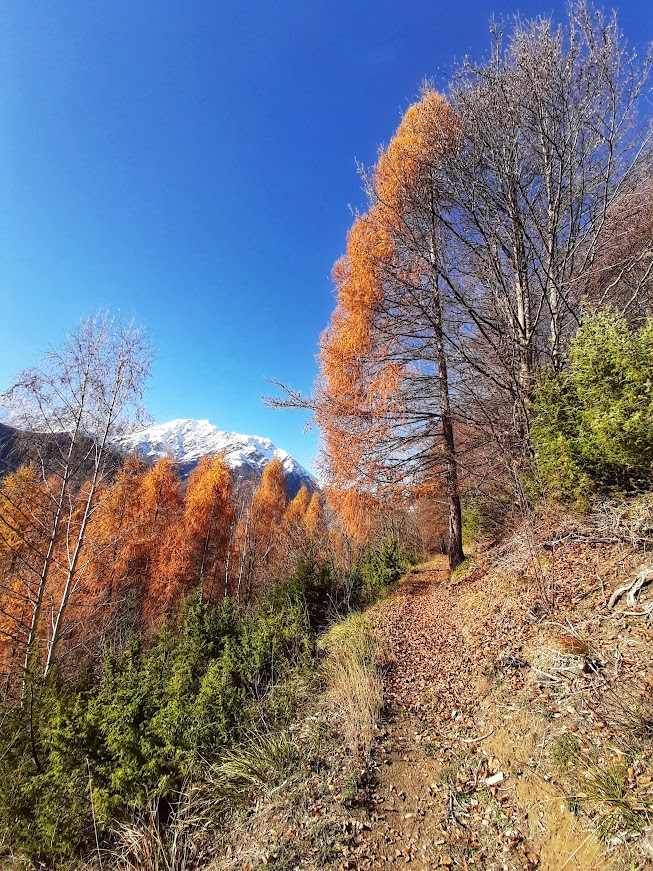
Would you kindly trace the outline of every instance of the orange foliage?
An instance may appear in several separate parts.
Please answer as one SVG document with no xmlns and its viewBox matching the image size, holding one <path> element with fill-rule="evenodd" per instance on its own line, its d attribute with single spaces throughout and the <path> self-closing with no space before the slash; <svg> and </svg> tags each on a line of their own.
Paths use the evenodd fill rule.
<svg viewBox="0 0 653 871">
<path fill-rule="evenodd" d="M 369 542 L 377 528 L 383 512 L 382 504 L 379 499 L 367 491 L 353 487 L 341 488 L 331 486 L 326 489 L 326 496 L 329 505 L 338 518 L 345 532 L 357 543 Z"/>
<path fill-rule="evenodd" d="M 194 581 L 202 583 L 206 597 L 211 599 L 225 588 L 217 590 L 217 582 L 224 577 L 224 565 L 233 516 L 231 472 L 223 456 L 203 458 L 190 476 L 185 498 L 184 525 L 190 546 L 191 558 L 190 570 Z"/>
<path fill-rule="evenodd" d="M 434 365 L 435 330 L 442 332 L 441 311 L 430 310 L 436 241 L 432 218 L 438 207 L 437 170 L 443 159 L 460 147 L 461 125 L 444 97 L 428 88 L 420 100 L 408 109 L 388 147 L 382 153 L 368 181 L 370 208 L 366 214 L 357 217 L 348 235 L 346 254 L 334 265 L 333 276 L 337 293 L 337 306 L 320 342 L 320 378 L 316 394 L 315 418 L 323 436 L 323 471 L 334 487 L 328 498 L 349 533 L 358 541 L 367 535 L 379 500 L 386 493 L 398 494 L 398 488 L 414 486 L 416 468 L 428 454 L 425 445 L 436 438 L 441 424 L 437 390 L 430 408 L 425 410 L 420 380 L 426 372 L 443 371 Z"/>
<path fill-rule="evenodd" d="M 461 128 L 459 120 L 447 100 L 433 89 L 426 89 L 421 100 L 409 107 L 387 149 L 381 155 L 374 172 L 375 202 L 382 215 L 380 222 L 394 239 L 402 233 L 407 216 L 414 207 L 415 201 L 424 196 L 433 196 L 433 172 L 447 155 L 457 150 L 461 141 Z"/>
<path fill-rule="evenodd" d="M 314 493 L 311 499 L 303 518 L 304 526 L 308 538 L 313 541 L 317 541 L 321 539 L 325 531 L 325 520 L 322 507 L 322 501 L 318 493 Z"/>
<path fill-rule="evenodd" d="M 259 484 L 254 495 L 254 512 L 258 523 L 262 526 L 280 523 L 285 510 L 287 498 L 287 484 L 281 461 L 275 457 L 265 467 Z"/>
<path fill-rule="evenodd" d="M 142 462 L 134 458 L 128 458 L 119 470 L 94 515 L 91 532 L 93 538 L 106 541 L 106 546 L 96 559 L 94 568 L 98 588 L 103 590 L 107 603 L 128 593 L 127 586 L 135 582 L 135 565 L 142 561 L 143 539 L 148 532 L 143 526 L 153 518 L 145 518 L 146 501 L 142 499 L 145 470 Z"/>
<path fill-rule="evenodd" d="M 294 498 L 289 504 L 284 514 L 284 523 L 288 528 L 302 522 L 310 503 L 311 499 L 305 486 L 302 486 Z"/>
<path fill-rule="evenodd" d="M 45 532 L 51 507 L 41 478 L 34 466 L 22 466 L 14 473 L 6 476 L 0 483 L 0 675 L 5 678 L 7 691 L 17 670 L 15 666 L 25 644 L 37 586 L 37 572 L 41 569 L 42 555 L 45 551 Z"/>
<path fill-rule="evenodd" d="M 235 583 L 235 597 L 249 602 L 258 593 L 271 568 L 275 566 L 278 555 L 279 545 L 283 535 L 282 522 L 286 508 L 287 496 L 287 486 L 282 464 L 276 456 L 264 469 L 261 479 L 251 499 L 242 512 L 236 533 L 236 546 L 238 553 L 238 565 Z"/>
<path fill-rule="evenodd" d="M 65 623 L 62 627 L 59 652 L 83 651 L 97 657 L 122 615 L 140 618 L 145 631 L 156 629 L 165 619 L 174 618 L 187 592 L 200 585 L 205 599 L 215 601 L 229 593 L 243 593 L 246 601 L 285 568 L 294 568 L 288 553 L 299 554 L 321 530 L 323 522 L 319 496 L 311 498 L 304 487 L 287 507 L 286 480 L 281 462 L 273 458 L 248 497 L 240 500 L 237 519 L 231 472 L 223 456 L 203 458 L 183 488 L 173 461 L 165 459 L 148 468 L 138 460 L 129 457 L 111 480 L 95 488 L 93 508 L 73 584 L 65 589 L 68 558 L 65 533 L 54 542 L 52 564 L 37 625 L 42 654 L 46 653 L 53 608 L 66 596 Z M 0 480 L 0 680 L 5 677 L 5 693 L 19 686 L 35 602 L 43 558 L 48 546 L 52 507 L 47 487 L 34 467 L 24 467 Z M 81 520 L 88 483 L 81 486 L 75 508 L 65 519 L 65 527 L 73 538 Z"/>
<path fill-rule="evenodd" d="M 177 543 L 180 519 L 183 511 L 180 481 L 174 463 L 167 459 L 162 459 L 144 473 L 140 490 L 143 522 L 140 528 L 143 533 L 137 537 L 136 548 L 140 564 L 143 568 L 146 590 L 142 603 L 143 612 L 148 622 L 161 621 L 172 598 L 171 586 L 176 586 L 179 571 L 183 571 L 185 563 Z"/>
<path fill-rule="evenodd" d="M 277 562 L 279 576 L 290 576 L 296 570 L 299 563 L 309 547 L 321 551 L 323 542 L 318 540 L 322 533 L 323 520 L 319 495 L 315 494 L 311 497 L 306 487 L 302 486 L 285 511 L 278 537 L 277 548 L 278 557 Z"/>
</svg>

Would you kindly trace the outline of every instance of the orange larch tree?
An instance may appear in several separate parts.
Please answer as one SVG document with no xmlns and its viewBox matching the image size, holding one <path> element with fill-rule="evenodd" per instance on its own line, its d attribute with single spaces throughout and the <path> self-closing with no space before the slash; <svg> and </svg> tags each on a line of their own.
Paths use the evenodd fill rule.
<svg viewBox="0 0 653 871">
<path fill-rule="evenodd" d="M 238 600 L 244 595 L 244 602 L 249 602 L 260 585 L 263 572 L 273 564 L 280 535 L 280 529 L 287 502 L 287 482 L 281 461 L 275 456 L 264 469 L 259 483 L 247 503 L 241 516 L 236 538 L 239 555 L 235 595 Z"/>
<path fill-rule="evenodd" d="M 233 515 L 231 472 L 223 456 L 203 458 L 191 474 L 184 498 L 184 528 L 189 543 L 190 561 L 189 570 L 194 580 L 202 585 L 205 598 L 212 600 L 219 595 L 224 595 L 226 591 L 225 564 Z M 218 590 L 219 582 L 223 586 Z"/>
<path fill-rule="evenodd" d="M 4 681 L 4 695 L 13 688 L 14 680 L 20 678 L 24 664 L 33 617 L 41 585 L 41 572 L 43 556 L 47 549 L 47 531 L 51 522 L 51 504 L 40 474 L 34 465 L 26 465 L 0 480 L 0 672 Z"/>
<path fill-rule="evenodd" d="M 327 478 L 344 489 L 364 487 L 378 494 L 403 487 L 409 490 L 430 474 L 443 473 L 449 517 L 448 554 L 452 568 L 463 560 L 461 510 L 448 362 L 452 345 L 449 338 L 456 301 L 448 295 L 448 234 L 441 217 L 447 206 L 440 177 L 444 160 L 459 147 L 461 126 L 446 100 L 431 89 L 426 89 L 420 101 L 409 108 L 392 140 L 367 179 L 370 210 L 357 218 L 348 236 L 346 255 L 334 267 L 338 303 L 320 347 L 321 376 L 315 399 L 316 419 L 324 438 Z"/>
<path fill-rule="evenodd" d="M 305 516 L 310 504 L 311 498 L 306 487 L 302 486 L 295 496 L 289 503 L 284 512 L 281 525 L 279 529 L 277 550 L 279 555 L 278 564 L 279 572 L 284 576 L 290 576 L 296 568 L 300 558 L 307 548 L 308 542 L 305 525 Z"/>
<path fill-rule="evenodd" d="M 153 467 L 147 470 L 142 479 L 140 489 L 140 500 L 142 519 L 138 533 L 132 545 L 134 556 L 140 565 L 146 590 L 142 603 L 143 614 L 148 624 L 155 625 L 165 618 L 165 612 L 174 598 L 177 584 L 187 565 L 187 556 L 180 546 L 180 526 L 183 513 L 183 505 L 180 480 L 174 462 L 169 459 L 160 459 Z"/>
</svg>

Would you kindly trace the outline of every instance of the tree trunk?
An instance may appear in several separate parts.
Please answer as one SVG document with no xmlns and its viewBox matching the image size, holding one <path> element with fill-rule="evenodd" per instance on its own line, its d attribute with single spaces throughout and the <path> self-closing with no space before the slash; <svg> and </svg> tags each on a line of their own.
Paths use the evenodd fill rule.
<svg viewBox="0 0 653 871">
<path fill-rule="evenodd" d="M 464 555 L 462 537 L 462 516 L 458 481 L 456 452 L 449 390 L 447 361 L 445 348 L 442 315 L 442 307 L 435 249 L 435 240 L 431 242 L 431 261 L 434 274 L 432 307 L 435 347 L 438 372 L 438 387 L 445 459 L 445 479 L 449 513 L 448 546 L 447 550 L 450 569 L 454 570 L 464 561 Z"/>
</svg>

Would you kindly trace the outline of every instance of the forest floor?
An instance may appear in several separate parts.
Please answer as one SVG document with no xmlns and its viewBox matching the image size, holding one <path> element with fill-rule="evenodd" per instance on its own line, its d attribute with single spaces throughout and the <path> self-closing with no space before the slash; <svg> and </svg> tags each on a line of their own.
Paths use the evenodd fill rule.
<svg viewBox="0 0 653 871">
<path fill-rule="evenodd" d="M 650 825 L 653 809 L 651 757 L 653 733 L 653 637 L 649 605 L 607 608 L 610 591 L 634 576 L 642 555 L 634 548 L 596 540 L 593 529 L 578 530 L 560 543 L 549 544 L 559 536 L 554 520 L 536 531 L 520 529 L 504 546 L 487 549 L 451 577 L 444 558 L 437 558 L 405 578 L 395 595 L 376 606 L 370 614 L 384 647 L 385 711 L 379 738 L 372 750 L 372 774 L 360 805 L 371 824 L 352 868 L 414 868 L 553 869 L 653 868 Z"/>
<path fill-rule="evenodd" d="M 632 871 L 653 867 L 653 603 L 646 589 L 633 607 L 621 599 L 609 608 L 609 595 L 650 561 L 637 537 L 599 533 L 595 522 L 583 525 L 572 518 L 546 517 L 519 528 L 504 542 L 482 549 L 451 576 L 441 556 L 411 571 L 393 593 L 366 613 L 381 646 L 379 665 L 384 687 L 384 706 L 366 759 L 355 760 L 356 776 L 352 779 L 352 759 L 335 761 L 326 734 L 319 753 L 301 777 L 301 805 L 279 827 L 278 808 L 276 841 L 259 827 L 258 844 L 268 835 L 266 852 L 237 867 L 371 869 L 418 868 Z"/>
</svg>

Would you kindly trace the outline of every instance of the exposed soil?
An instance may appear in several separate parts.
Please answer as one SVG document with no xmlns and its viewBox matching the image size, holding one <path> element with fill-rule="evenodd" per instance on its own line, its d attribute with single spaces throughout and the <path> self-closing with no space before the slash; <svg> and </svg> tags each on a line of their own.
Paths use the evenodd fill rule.
<svg viewBox="0 0 653 871">
<path fill-rule="evenodd" d="M 373 826 L 369 832 L 369 859 L 358 862 L 358 867 L 383 868 L 404 867 L 407 863 L 426 869 L 437 867 L 534 868 L 540 860 L 522 833 L 524 827 L 506 784 L 512 761 L 498 759 L 484 752 L 483 729 L 489 732 L 487 716 L 482 713 L 482 700 L 489 690 L 482 663 L 490 664 L 497 644 L 494 638 L 480 648 L 479 640 L 466 624 L 451 590 L 445 558 L 440 558 L 404 582 L 395 596 L 376 607 L 371 614 L 386 650 L 385 675 L 387 707 L 382 738 L 377 749 L 374 777 L 366 797 Z M 521 645 L 515 635 L 501 644 L 502 652 L 518 657 Z M 523 684 L 516 668 L 515 683 Z"/>
<path fill-rule="evenodd" d="M 522 524 L 510 538 L 479 553 L 451 578 L 444 558 L 437 558 L 406 576 L 394 593 L 367 612 L 381 642 L 385 708 L 368 758 L 356 759 L 338 747 L 338 723 L 331 723 L 331 742 L 320 739 L 310 760 L 269 806 L 269 813 L 250 814 L 246 833 L 226 868 L 343 869 L 430 868 L 578 871 L 642 871 L 653 866 L 653 585 L 645 588 L 636 604 L 607 607 L 611 592 L 635 576 L 642 564 L 651 565 L 648 546 L 653 534 L 622 535 L 609 513 L 596 521 L 547 516 Z"/>
<path fill-rule="evenodd" d="M 385 649 L 384 673 L 387 705 L 377 746 L 373 748 L 369 782 L 359 799 L 357 814 L 370 825 L 350 867 L 363 868 L 435 867 L 499 869 L 613 869 L 653 867 L 640 842 L 650 818 L 650 739 L 633 741 L 622 724 L 609 719 L 606 704 L 612 692 L 626 708 L 641 711 L 641 692 L 652 674 L 650 622 L 636 615 L 609 615 L 605 609 L 606 590 L 632 574 L 633 554 L 615 556 L 613 548 L 589 554 L 587 545 L 572 543 L 562 548 L 540 560 L 524 547 L 520 562 L 518 538 L 504 553 L 490 551 L 452 582 L 444 558 L 437 558 L 401 583 L 397 593 L 371 610 L 371 616 Z M 566 797 L 578 789 L 578 779 L 599 765 L 622 773 L 625 801 L 636 810 L 632 819 L 615 815 L 610 795 L 604 803 L 570 804 Z M 553 761 L 570 734 L 582 749 L 585 768 L 573 761 Z M 593 562 L 603 567 L 604 575 L 598 587 Z M 599 840 L 596 824 L 602 824 L 609 834 Z M 616 688 L 628 688 L 629 702 Z"/>
</svg>

